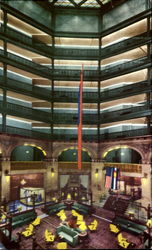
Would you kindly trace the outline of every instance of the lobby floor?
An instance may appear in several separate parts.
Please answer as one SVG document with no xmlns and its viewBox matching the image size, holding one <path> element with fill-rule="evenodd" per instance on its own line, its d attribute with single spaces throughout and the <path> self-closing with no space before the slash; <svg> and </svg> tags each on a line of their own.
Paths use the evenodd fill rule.
<svg viewBox="0 0 152 250">
<path fill-rule="evenodd" d="M 88 229 L 88 237 L 87 241 L 80 243 L 75 247 L 71 247 L 68 243 L 68 249 L 119 249 L 119 247 L 117 243 L 117 240 L 115 235 L 109 231 L 109 225 L 111 221 L 110 217 L 112 217 L 112 213 L 111 216 L 107 216 L 108 214 L 106 210 L 102 209 L 101 208 L 100 213 L 98 209 L 98 214 L 99 215 L 95 214 L 91 216 L 87 215 L 83 217 L 87 225 L 89 225 L 95 218 L 98 222 L 98 227 L 96 231 L 97 232 L 90 232 Z M 54 234 L 56 234 L 56 229 L 59 225 L 61 221 L 60 220 L 56 215 L 48 216 L 39 212 L 39 216 L 42 218 L 40 226 L 38 227 L 34 230 L 35 234 L 35 242 L 34 249 L 57 249 L 57 243 L 61 240 L 57 237 L 56 237 L 54 242 L 49 244 L 45 242 L 44 235 L 45 230 L 47 229 L 53 233 Z M 142 249 L 143 245 L 140 238 L 137 236 L 130 234 L 126 232 L 122 232 L 123 236 L 127 238 L 127 239 L 135 244 L 134 250 L 135 249 Z M 25 238 L 23 235 L 20 242 L 19 247 L 20 250 L 33 249 L 33 241 L 32 237 L 30 238 Z M 18 228 L 13 231 L 13 236 L 17 237 L 16 233 L 19 232 L 23 231 L 27 226 L 26 224 L 24 227 Z M 67 216 L 67 221 L 71 215 L 71 211 L 65 211 Z"/>
</svg>

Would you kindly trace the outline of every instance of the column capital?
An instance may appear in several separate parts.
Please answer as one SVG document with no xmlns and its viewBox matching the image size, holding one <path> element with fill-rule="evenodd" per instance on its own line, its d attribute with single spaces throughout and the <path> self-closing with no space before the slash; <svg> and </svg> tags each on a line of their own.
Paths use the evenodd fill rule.
<svg viewBox="0 0 152 250">
<path fill-rule="evenodd" d="M 46 162 L 57 162 L 59 160 L 57 158 L 47 157 L 43 160 Z"/>
<path fill-rule="evenodd" d="M 10 161 L 10 156 L 2 156 L 1 158 L 0 156 L 0 160 L 1 162 L 6 161 Z"/>
</svg>

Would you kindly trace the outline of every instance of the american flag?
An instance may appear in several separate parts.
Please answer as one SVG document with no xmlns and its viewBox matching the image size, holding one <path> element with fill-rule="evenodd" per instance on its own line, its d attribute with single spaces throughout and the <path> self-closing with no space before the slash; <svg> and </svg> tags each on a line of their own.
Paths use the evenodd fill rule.
<svg viewBox="0 0 152 250">
<path fill-rule="evenodd" d="M 112 181 L 112 177 L 113 169 L 114 168 L 108 167 L 106 169 L 106 174 L 105 187 L 106 188 L 108 189 L 111 188 Z"/>
<path fill-rule="evenodd" d="M 105 184 L 105 188 L 109 189 L 110 188 L 116 190 L 117 190 L 118 179 L 119 175 L 119 169 L 115 167 L 107 167 L 106 170 L 106 177 Z"/>
</svg>

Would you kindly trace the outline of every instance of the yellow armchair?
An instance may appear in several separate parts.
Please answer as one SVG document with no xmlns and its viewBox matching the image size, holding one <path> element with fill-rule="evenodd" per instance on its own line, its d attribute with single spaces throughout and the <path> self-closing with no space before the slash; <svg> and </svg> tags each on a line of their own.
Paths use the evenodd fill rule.
<svg viewBox="0 0 152 250">
<path fill-rule="evenodd" d="M 91 230 L 89 231 L 96 231 L 98 224 L 98 222 L 99 221 L 95 220 L 89 225 L 88 224 L 88 228 Z"/>
<path fill-rule="evenodd" d="M 127 248 L 128 248 L 131 243 L 127 241 L 127 239 L 123 237 L 121 233 L 119 233 L 117 237 L 119 247 L 120 245 L 121 247 L 126 249 Z"/>
<path fill-rule="evenodd" d="M 53 236 L 52 232 L 49 232 L 47 228 L 45 231 L 45 241 L 48 242 L 54 242 L 55 236 L 54 234 Z"/>
<path fill-rule="evenodd" d="M 65 221 L 67 218 L 68 217 L 64 214 L 60 216 L 60 219 L 63 221 Z"/>
<path fill-rule="evenodd" d="M 119 228 L 115 225 L 114 224 L 110 224 L 109 227 L 111 232 L 118 234 L 116 233 L 120 232 Z"/>
<path fill-rule="evenodd" d="M 24 232 L 20 233 L 26 237 L 28 237 L 32 235 L 33 233 L 33 231 L 27 230 L 26 231 L 22 231 Z"/>
<path fill-rule="evenodd" d="M 61 215 L 65 214 L 65 211 L 63 210 L 59 210 L 61 211 L 56 214 L 56 215 L 60 217 Z"/>
<path fill-rule="evenodd" d="M 32 235 L 33 233 L 34 226 L 31 224 L 25 229 L 26 230 L 20 233 L 26 237 L 28 237 Z"/>
<path fill-rule="evenodd" d="M 40 225 L 41 221 L 41 218 L 37 217 L 32 223 L 33 227 L 34 226 Z"/>
<path fill-rule="evenodd" d="M 81 221 L 80 226 L 79 224 L 79 229 L 83 231 L 86 231 L 87 229 L 87 227 L 85 221 Z"/>
<path fill-rule="evenodd" d="M 57 249 L 67 249 L 67 243 L 65 242 L 61 242 L 57 243 Z"/>
<path fill-rule="evenodd" d="M 81 223 L 83 220 L 83 215 L 78 215 L 77 218 L 77 222 L 76 223 L 77 225 L 81 224 Z"/>
<path fill-rule="evenodd" d="M 72 215 L 76 217 L 80 214 L 77 212 L 75 211 L 77 210 L 72 210 Z"/>
<path fill-rule="evenodd" d="M 33 231 L 34 227 L 31 223 L 26 229 L 27 231 L 30 230 L 28 231 Z"/>
</svg>

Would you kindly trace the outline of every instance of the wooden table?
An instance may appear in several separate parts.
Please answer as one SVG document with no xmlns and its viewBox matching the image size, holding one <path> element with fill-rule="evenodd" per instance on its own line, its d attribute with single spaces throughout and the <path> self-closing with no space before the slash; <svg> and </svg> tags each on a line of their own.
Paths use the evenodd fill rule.
<svg viewBox="0 0 152 250">
<path fill-rule="evenodd" d="M 88 241 L 88 232 L 86 231 L 82 231 L 84 232 L 78 233 L 79 239 L 79 243 L 83 243 L 85 245 Z"/>
</svg>

